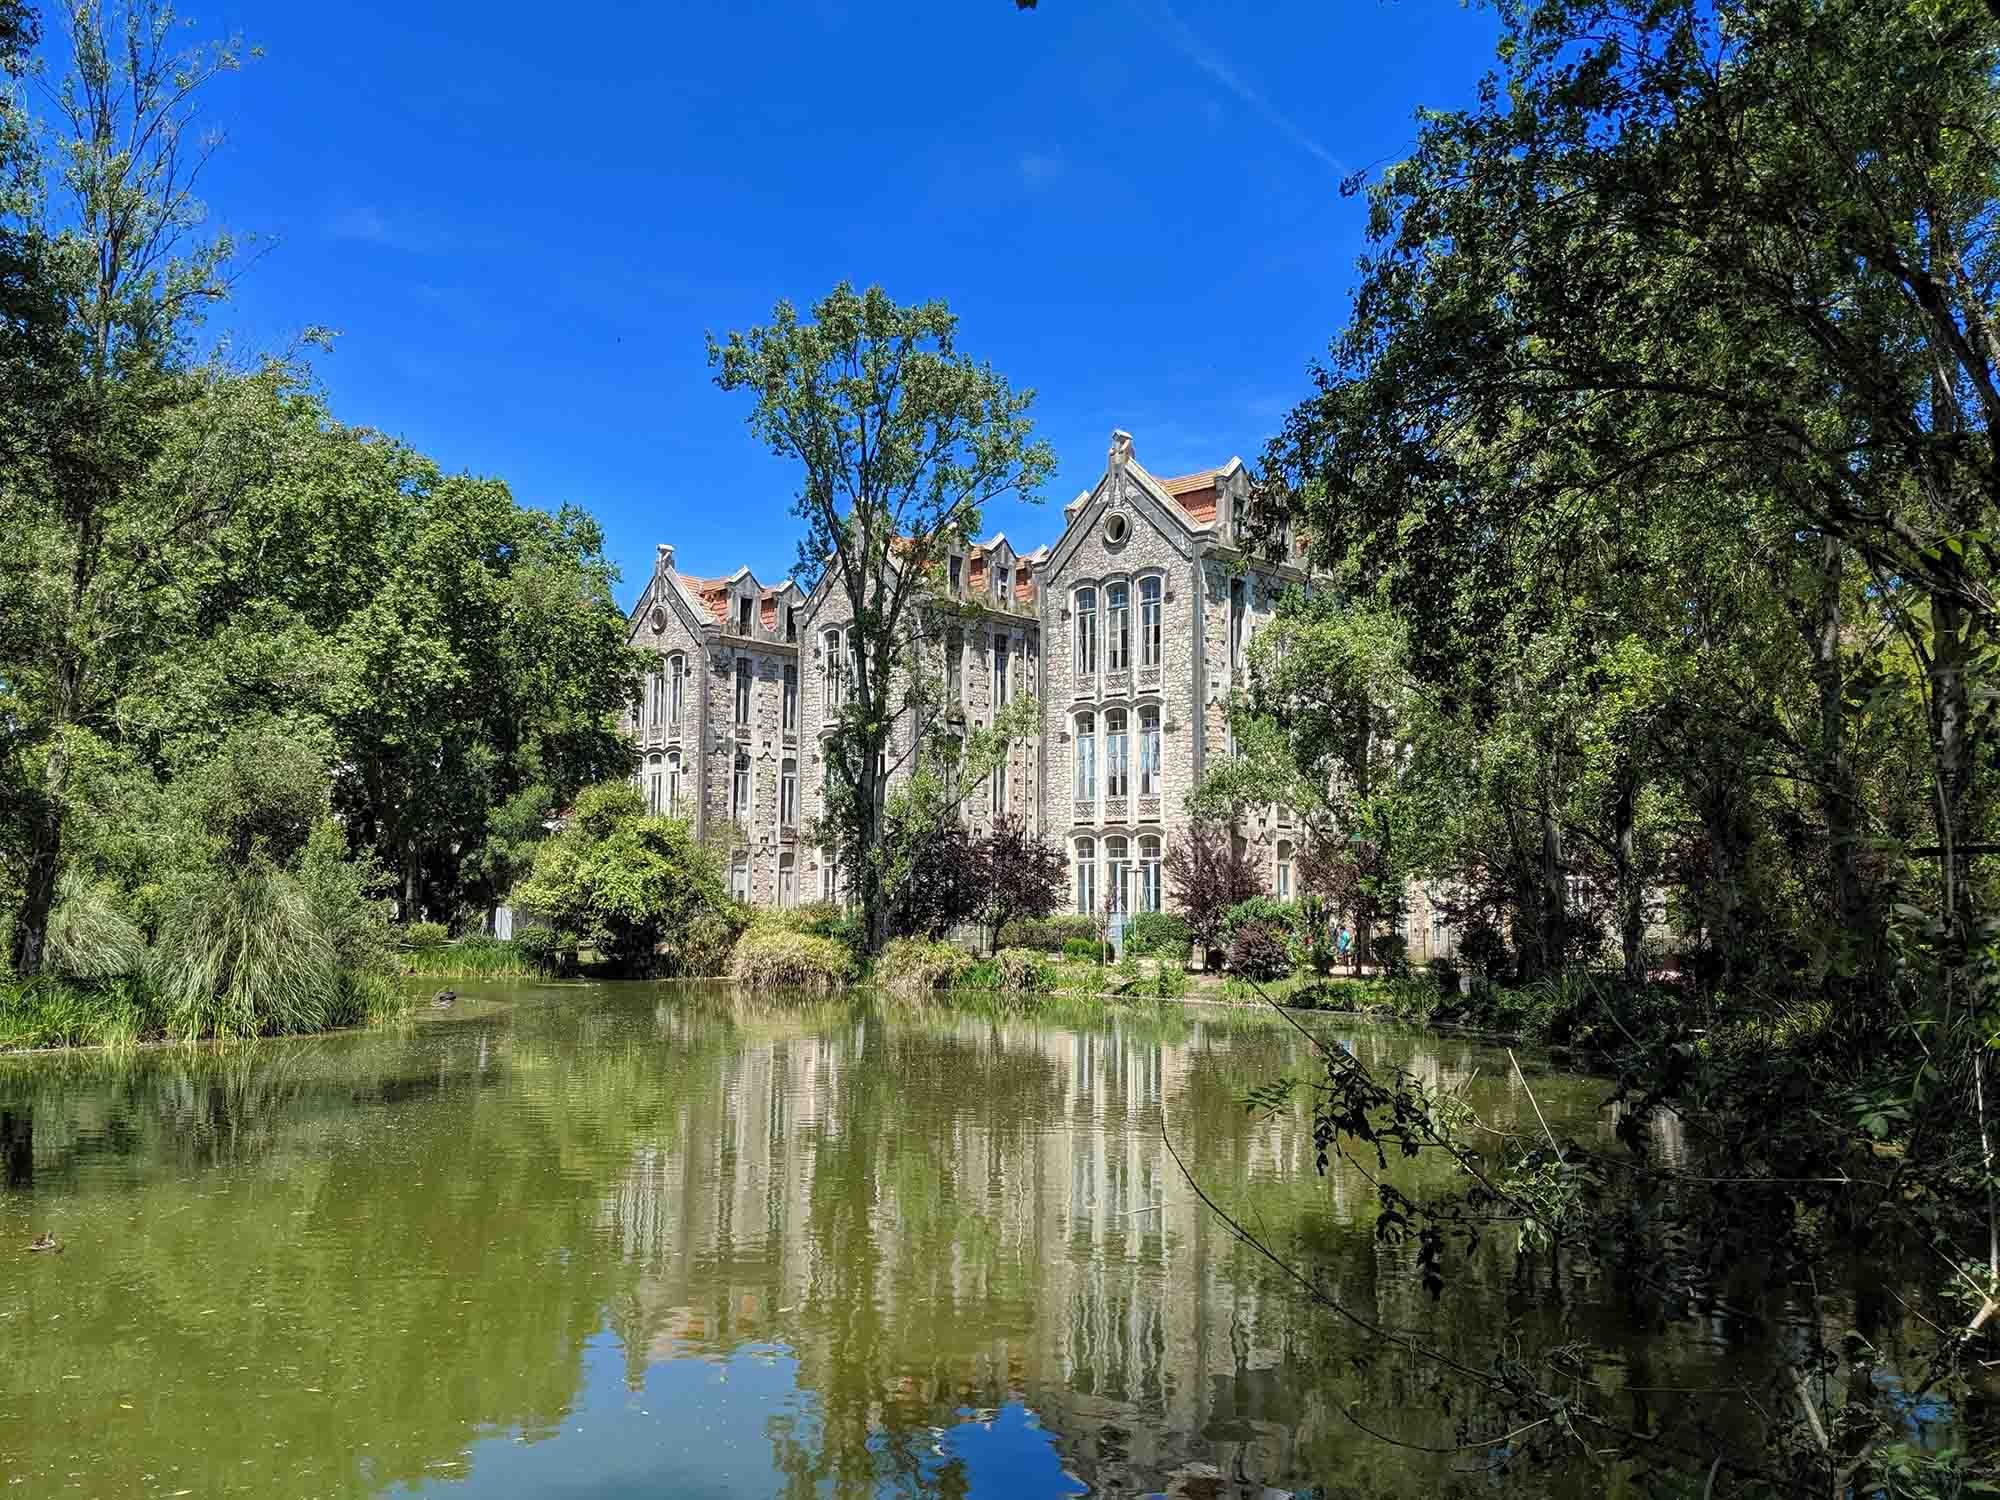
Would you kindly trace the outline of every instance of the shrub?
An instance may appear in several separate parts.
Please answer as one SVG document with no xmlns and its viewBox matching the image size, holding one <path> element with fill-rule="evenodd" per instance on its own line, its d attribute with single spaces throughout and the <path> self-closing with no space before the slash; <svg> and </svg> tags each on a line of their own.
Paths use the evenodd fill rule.
<svg viewBox="0 0 2000 1500">
<path fill-rule="evenodd" d="M 1128 950 L 1137 954 L 1163 955 L 1176 951 L 1185 952 L 1191 944 L 1192 936 L 1185 921 L 1180 917 L 1164 912 L 1144 912 L 1133 917 L 1125 930 L 1125 940 Z"/>
<path fill-rule="evenodd" d="M 1046 993 L 1055 990 L 1058 975 L 1043 954 L 1024 948 L 1002 948 L 991 961 L 998 972 L 999 987 L 1007 991 L 1025 993 Z"/>
<path fill-rule="evenodd" d="M 998 941 L 1000 948 L 1029 948 L 1050 953 L 1062 952 L 1066 942 L 1072 939 L 1082 939 L 1094 942 L 1096 928 L 1090 917 L 1078 913 L 1045 918 L 1010 921 L 1001 928 Z"/>
<path fill-rule="evenodd" d="M 1224 918 L 1224 931 L 1232 940 L 1241 927 L 1252 924 L 1266 928 L 1275 935 L 1284 936 L 1295 930 L 1297 922 L 1297 908 L 1295 904 L 1260 895 L 1237 903 L 1229 908 Z"/>
<path fill-rule="evenodd" d="M 736 983 L 750 989 L 785 989 L 823 990 L 841 986 L 853 976 L 853 960 L 848 948 L 832 939 L 770 927 L 760 927 L 745 934 L 736 942 L 730 972 Z"/>
<path fill-rule="evenodd" d="M 1177 962 L 1164 956 L 1160 958 L 1154 980 L 1153 991 L 1160 998 L 1179 998 L 1185 995 L 1188 983 L 1185 962 L 1185 950 L 1182 949 Z"/>
<path fill-rule="evenodd" d="M 1101 951 L 1099 942 L 1095 938 L 1069 937 L 1062 943 L 1061 952 L 1065 958 L 1081 960 L 1094 963 L 1098 960 Z"/>
<path fill-rule="evenodd" d="M 516 926 L 513 946 L 527 965 L 542 972 L 554 974 L 559 970 L 564 953 L 574 945 L 565 943 L 555 929 L 545 925 Z"/>
<path fill-rule="evenodd" d="M 45 963 L 50 972 L 86 980 L 102 980 L 137 972 L 145 958 L 144 934 L 117 908 L 110 885 L 91 881 L 77 871 L 65 869 L 59 878 L 56 897 L 47 929 Z"/>
<path fill-rule="evenodd" d="M 399 936 L 404 946 L 419 950 L 439 947 L 449 941 L 450 934 L 446 924 L 433 922 L 413 922 L 402 927 Z"/>
<path fill-rule="evenodd" d="M 873 978 L 891 992 L 904 997 L 915 997 L 954 987 L 965 980 L 973 966 L 971 956 L 951 944 L 915 938 L 896 939 L 886 944 L 874 965 Z"/>
<path fill-rule="evenodd" d="M 1451 960 L 1440 955 L 1429 960 L 1426 966 L 1426 975 L 1441 990 L 1455 991 L 1459 983 L 1459 971 Z"/>
<path fill-rule="evenodd" d="M 1399 977 L 1409 973 L 1408 956 L 1408 941 L 1404 936 L 1394 933 L 1386 933 L 1375 937 L 1371 941 L 1371 954 L 1383 974 L 1392 977 Z"/>
<path fill-rule="evenodd" d="M 733 972 L 732 952 L 740 947 L 750 921 L 744 909 L 733 904 L 700 912 L 666 943 L 659 964 L 665 973 L 678 977 L 713 977 Z M 768 928 L 763 930 L 771 935 L 813 937 L 815 941 L 829 941 L 815 935 Z M 852 969 L 852 951 L 843 947 Z"/>
<path fill-rule="evenodd" d="M 332 940 L 301 883 L 260 859 L 236 871 L 200 871 L 177 882 L 150 957 L 150 976 L 159 989 L 171 1032 L 190 1040 L 205 1036 L 244 1036 L 317 1030 L 338 1023 L 347 998 Z"/>
<path fill-rule="evenodd" d="M 1271 928 L 1252 922 L 1246 922 L 1236 928 L 1230 948 L 1229 965 L 1232 972 L 1245 978 L 1256 980 L 1271 980 L 1284 977 L 1290 972 L 1290 956 L 1285 943 Z"/>
</svg>

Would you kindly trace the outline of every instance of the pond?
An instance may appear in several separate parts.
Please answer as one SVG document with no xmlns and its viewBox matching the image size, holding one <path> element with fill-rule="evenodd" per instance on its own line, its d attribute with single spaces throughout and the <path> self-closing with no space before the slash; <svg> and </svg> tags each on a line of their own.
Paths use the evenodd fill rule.
<svg viewBox="0 0 2000 1500">
<path fill-rule="evenodd" d="M 1634 1331 L 1609 1296 L 1573 1298 L 1559 1315 L 1511 1295 L 1512 1256 L 1493 1243 L 1436 1307 L 1415 1277 L 1413 1250 L 1377 1241 L 1375 1189 L 1345 1166 L 1321 1178 L 1304 1109 L 1253 1116 L 1242 1101 L 1252 1085 L 1309 1068 L 1298 1034 L 1271 1015 L 1179 1006 L 1054 1022 L 841 1001 L 779 1005 L 688 986 L 466 984 L 456 1009 L 405 1028 L 207 1051 L 0 1061 L 0 1117 L 8 1174 L 0 1209 L 0 1464 L 12 1494 L 122 1496 L 1053 1497 L 1181 1492 L 1235 1496 L 1603 1493 L 1618 1480 L 1594 1469 L 1498 1476 L 1498 1451 L 1425 1452 L 1380 1441 L 1360 1426 L 1440 1449 L 1468 1436 L 1435 1399 L 1435 1373 L 1375 1354 L 1202 1206 L 1172 1153 L 1230 1211 L 1376 1321 L 1415 1328 L 1482 1365 L 1500 1324 L 1575 1341 L 1586 1374 L 1640 1424 L 1675 1420 L 1673 1389 L 1712 1384 L 1759 1354 L 1705 1323 Z M 1460 1084 L 1491 1130 L 1535 1128 L 1528 1090 L 1555 1130 L 1610 1143 L 1603 1085 L 1474 1042 L 1321 1020 L 1313 1023 L 1369 1061 Z M 1188 1488 L 1192 1464 L 1214 1465 L 1222 1485 Z M 57 1235 L 61 1253 L 26 1253 L 39 1233 Z"/>
</svg>

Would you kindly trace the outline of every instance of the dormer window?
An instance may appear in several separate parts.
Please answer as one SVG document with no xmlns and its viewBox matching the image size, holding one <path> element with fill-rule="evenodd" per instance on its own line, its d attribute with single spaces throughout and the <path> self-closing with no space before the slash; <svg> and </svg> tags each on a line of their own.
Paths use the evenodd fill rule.
<svg viewBox="0 0 2000 1500">
<path fill-rule="evenodd" d="M 785 613 L 786 623 L 786 641 L 791 642 L 797 642 L 797 611 L 795 606 L 787 606 Z"/>
<path fill-rule="evenodd" d="M 955 596 L 961 591 L 962 581 L 962 559 L 955 555 L 949 558 L 949 582 L 950 592 Z"/>
<path fill-rule="evenodd" d="M 752 634 L 752 623 L 753 601 L 746 596 L 738 599 L 738 634 L 746 636 Z"/>
<path fill-rule="evenodd" d="M 1011 593 L 1012 571 L 1008 564 L 996 561 L 994 568 L 994 596 L 1004 602 L 1009 599 Z"/>
</svg>

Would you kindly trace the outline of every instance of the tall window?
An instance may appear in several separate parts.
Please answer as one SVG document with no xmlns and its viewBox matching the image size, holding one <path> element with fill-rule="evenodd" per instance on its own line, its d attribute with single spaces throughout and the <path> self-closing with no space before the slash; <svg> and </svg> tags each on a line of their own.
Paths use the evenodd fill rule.
<svg viewBox="0 0 2000 1500">
<path fill-rule="evenodd" d="M 657 815 L 661 812 L 663 789 L 663 774 L 661 757 L 655 754 L 648 759 L 647 808 L 649 814 Z"/>
<path fill-rule="evenodd" d="M 749 867 L 747 856 L 738 855 L 732 865 L 731 874 L 731 894 L 739 901 L 748 903 L 750 892 Z"/>
<path fill-rule="evenodd" d="M 680 753 L 676 751 L 668 753 L 667 762 L 666 789 L 666 812 L 668 816 L 679 816 L 678 804 L 680 795 L 681 761 Z"/>
<path fill-rule="evenodd" d="M 1127 715 L 1123 709 L 1110 710 L 1105 716 L 1106 763 L 1106 795 L 1110 798 L 1125 798 L 1129 792 L 1127 749 Z"/>
<path fill-rule="evenodd" d="M 1026 691 L 1030 697 L 1036 696 L 1039 690 L 1038 677 L 1038 639 L 1031 637 L 1025 644 L 1025 659 Z"/>
<path fill-rule="evenodd" d="M 963 707 L 963 670 L 964 638 L 962 630 L 954 629 L 947 633 L 945 647 L 946 697 L 948 705 Z"/>
<path fill-rule="evenodd" d="M 1005 761 L 993 772 L 991 778 L 990 796 L 991 812 L 996 821 L 1008 812 L 1008 768 Z"/>
<path fill-rule="evenodd" d="M 1076 911 L 1081 914 L 1094 914 L 1096 909 L 1097 885 L 1096 848 L 1094 839 L 1082 838 L 1075 842 Z"/>
<path fill-rule="evenodd" d="M 1161 778 L 1160 755 L 1160 710 L 1156 707 L 1146 707 L 1139 710 L 1139 779 L 1138 792 L 1140 796 L 1156 796 L 1160 794 Z"/>
<path fill-rule="evenodd" d="M 832 902 L 838 897 L 838 877 L 835 865 L 823 853 L 821 864 L 821 896 L 823 901 Z"/>
<path fill-rule="evenodd" d="M 1128 585 L 1117 582 L 1106 587 L 1107 639 L 1107 669 L 1113 673 L 1128 670 L 1130 666 L 1130 614 Z"/>
<path fill-rule="evenodd" d="M 1076 781 L 1075 796 L 1078 801 L 1094 801 L 1096 795 L 1095 732 L 1095 715 L 1088 713 L 1078 714 L 1076 721 Z"/>
<path fill-rule="evenodd" d="M 960 592 L 962 575 L 962 558 L 953 555 L 949 560 L 949 584 L 950 592 L 955 596 Z"/>
<path fill-rule="evenodd" d="M 779 864 L 777 900 L 780 907 L 790 907 L 796 903 L 795 876 L 795 856 L 791 853 L 781 853 Z"/>
<path fill-rule="evenodd" d="M 798 821 L 798 772 L 796 758 L 786 758 L 782 763 L 780 798 L 780 819 L 782 828 L 796 828 Z"/>
<path fill-rule="evenodd" d="M 668 723 L 677 728 L 681 726 L 684 700 L 684 686 L 687 668 L 684 657 L 677 655 L 668 660 Z"/>
<path fill-rule="evenodd" d="M 738 634 L 746 636 L 752 634 L 753 601 L 746 596 L 738 599 Z"/>
<path fill-rule="evenodd" d="M 994 581 L 994 596 L 1004 603 L 1011 598 L 1012 570 L 1008 564 L 996 562 L 993 575 Z"/>
<path fill-rule="evenodd" d="M 1128 882 L 1130 868 L 1127 840 L 1121 837 L 1106 839 L 1105 848 L 1107 911 L 1115 912 L 1129 911 Z"/>
<path fill-rule="evenodd" d="M 1162 580 L 1156 576 L 1140 580 L 1140 665 L 1147 667 L 1160 666 L 1162 656 Z"/>
<path fill-rule="evenodd" d="M 737 658 L 735 677 L 735 722 L 740 725 L 748 724 L 750 717 L 751 691 L 751 664 L 748 658 Z"/>
<path fill-rule="evenodd" d="M 1009 643 L 1006 636 L 995 634 L 993 646 L 993 659 L 992 704 L 996 710 L 1004 706 L 1009 700 Z"/>
<path fill-rule="evenodd" d="M 796 606 L 787 606 L 785 611 L 786 625 L 786 641 L 791 642 L 797 641 L 797 613 Z"/>
<path fill-rule="evenodd" d="M 1087 588 L 1077 591 L 1075 617 L 1075 674 L 1080 677 L 1094 676 L 1097 672 L 1096 591 Z"/>
<path fill-rule="evenodd" d="M 740 751 L 736 756 L 732 786 L 732 818 L 739 822 L 747 822 L 750 814 L 751 794 L 751 766 L 749 754 Z"/>
<path fill-rule="evenodd" d="M 787 664 L 783 670 L 783 694 L 782 727 L 785 733 L 795 733 L 798 726 L 798 669 L 796 664 Z"/>
<path fill-rule="evenodd" d="M 654 673 L 648 678 L 646 692 L 647 722 L 654 725 L 661 723 L 664 697 L 664 672 L 657 668 Z"/>
<path fill-rule="evenodd" d="M 1285 901 L 1291 900 L 1293 895 L 1293 877 L 1294 847 L 1290 842 L 1280 841 L 1277 846 L 1276 883 L 1276 896 L 1278 900 Z"/>
<path fill-rule="evenodd" d="M 1231 579 L 1230 592 L 1229 644 L 1231 667 L 1242 665 L 1247 605 L 1247 584 L 1242 578 Z"/>
<path fill-rule="evenodd" d="M 826 631 L 824 638 L 823 675 L 823 707 L 829 713 L 838 712 L 844 700 L 844 662 L 842 654 L 842 636 L 839 629 Z"/>
<path fill-rule="evenodd" d="M 1139 839 L 1139 877 L 1138 910 L 1146 912 L 1162 911 L 1161 896 L 1161 840 L 1154 835 Z"/>
</svg>

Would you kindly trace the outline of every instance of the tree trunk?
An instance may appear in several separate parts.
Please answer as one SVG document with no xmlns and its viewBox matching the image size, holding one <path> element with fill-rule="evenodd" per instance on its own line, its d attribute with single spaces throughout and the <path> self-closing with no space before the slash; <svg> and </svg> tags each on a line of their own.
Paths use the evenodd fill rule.
<svg viewBox="0 0 2000 1500">
<path fill-rule="evenodd" d="M 1542 974 L 1547 975 L 1558 972 L 1562 964 L 1566 933 L 1566 886 L 1563 865 L 1563 848 L 1560 826 L 1545 800 L 1539 812 L 1541 831 L 1540 869 L 1541 917 L 1539 939 Z"/>
<path fill-rule="evenodd" d="M 76 717 L 83 669 L 73 656 L 57 665 L 57 693 L 40 802 L 31 815 L 23 897 L 16 921 L 12 959 L 15 975 L 26 978 L 41 972 L 46 956 L 46 941 L 59 874 L 65 834 L 68 760 L 67 729 Z M 72 580 L 72 619 L 80 609 L 84 578 L 79 567 Z"/>
<path fill-rule="evenodd" d="M 1635 985 L 1645 979 L 1642 951 L 1644 928 L 1643 893 L 1636 859 L 1636 806 L 1639 789 L 1638 778 L 1629 755 L 1620 759 L 1613 813 L 1616 889 L 1624 978 Z"/>
</svg>

